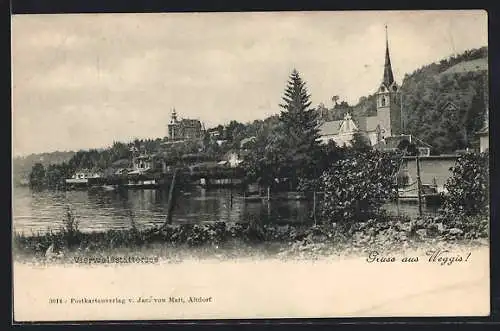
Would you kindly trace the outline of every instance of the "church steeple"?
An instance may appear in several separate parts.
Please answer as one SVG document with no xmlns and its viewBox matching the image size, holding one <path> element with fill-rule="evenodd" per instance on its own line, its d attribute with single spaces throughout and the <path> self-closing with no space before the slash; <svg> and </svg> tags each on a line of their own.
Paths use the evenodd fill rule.
<svg viewBox="0 0 500 331">
<path fill-rule="evenodd" d="M 385 25 L 386 35 L 386 47 L 385 60 L 384 71 L 383 80 L 383 84 L 387 87 L 391 86 L 394 81 L 394 78 L 391 63 L 389 51 L 388 36 L 387 29 L 387 25 Z"/>
<path fill-rule="evenodd" d="M 175 106 L 172 110 L 171 117 L 171 123 L 177 123 L 177 114 L 175 108 Z"/>
<path fill-rule="evenodd" d="M 385 26 L 386 32 L 386 41 L 385 64 L 384 68 L 383 79 L 376 94 L 377 106 L 377 121 L 380 128 L 380 137 L 374 140 L 377 141 L 395 135 L 399 135 L 401 131 L 401 110 L 398 104 L 397 93 L 398 95 L 398 86 L 394 79 L 390 57 L 387 30 L 387 25 Z"/>
</svg>

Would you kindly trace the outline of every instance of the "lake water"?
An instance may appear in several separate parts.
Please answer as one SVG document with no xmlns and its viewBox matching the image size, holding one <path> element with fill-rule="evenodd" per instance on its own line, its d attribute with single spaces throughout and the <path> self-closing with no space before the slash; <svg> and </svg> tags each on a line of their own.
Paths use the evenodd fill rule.
<svg viewBox="0 0 500 331">
<path fill-rule="evenodd" d="M 166 218 L 168 191 L 149 189 L 118 192 L 88 191 L 62 191 L 54 192 L 48 191 L 34 192 L 25 187 L 13 189 L 13 231 L 27 234 L 59 229 L 68 205 L 78 219 L 80 231 L 100 231 L 110 229 L 121 229 L 128 228 L 135 222 L 136 226 L 141 227 L 162 224 Z M 181 193 L 177 201 L 173 215 L 173 223 L 193 223 L 222 221 L 231 222 L 246 222 L 254 220 L 263 223 L 300 223 L 311 222 L 310 216 L 312 209 L 312 203 L 305 201 L 271 201 L 245 202 L 240 194 L 235 193 L 232 206 L 230 202 L 230 189 L 208 190 L 198 188 L 185 193 Z M 418 206 L 414 204 L 400 204 L 399 213 L 414 216 L 418 215 Z M 393 214 L 398 214 L 398 209 L 395 204 L 388 204 L 384 207 Z M 434 209 L 425 209 L 425 213 L 435 213 Z"/>
</svg>

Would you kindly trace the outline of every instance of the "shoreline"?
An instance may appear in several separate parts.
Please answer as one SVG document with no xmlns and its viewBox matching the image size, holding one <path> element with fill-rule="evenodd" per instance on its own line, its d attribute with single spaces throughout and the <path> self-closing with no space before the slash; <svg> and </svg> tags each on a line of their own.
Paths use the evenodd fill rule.
<svg viewBox="0 0 500 331">
<path fill-rule="evenodd" d="M 119 254 L 155 256 L 174 261 L 192 258 L 196 259 L 216 256 L 220 259 L 232 259 L 241 257 L 272 258 L 299 258 L 314 259 L 323 256 L 358 254 L 365 251 L 395 252 L 421 248 L 472 247 L 489 245 L 489 220 L 484 217 L 466 217 L 459 219 L 448 219 L 441 217 L 427 217 L 415 219 L 389 217 L 382 214 L 363 222 L 336 222 L 313 225 L 301 224 L 287 225 L 251 223 L 231 223 L 221 222 L 198 224 L 164 224 L 163 226 L 140 229 L 135 226 L 125 229 L 100 232 L 83 232 L 78 229 L 78 224 L 69 213 L 61 231 L 29 236 L 14 233 L 12 251 L 14 259 L 39 262 L 48 261 L 69 261 L 73 256 L 90 257 L 115 256 Z"/>
</svg>

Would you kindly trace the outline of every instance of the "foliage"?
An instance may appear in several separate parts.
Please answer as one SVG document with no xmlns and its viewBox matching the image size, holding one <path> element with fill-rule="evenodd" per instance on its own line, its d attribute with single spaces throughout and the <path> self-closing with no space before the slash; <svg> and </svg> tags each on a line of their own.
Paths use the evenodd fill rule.
<svg viewBox="0 0 500 331">
<path fill-rule="evenodd" d="M 439 215 L 434 217 L 428 217 L 418 218 L 411 223 L 410 236 L 415 237 L 415 236 L 440 238 L 444 240 L 476 239 L 483 238 L 488 238 L 489 234 L 489 221 L 487 217 L 481 216 L 463 216 L 450 218 L 445 215 Z"/>
<path fill-rule="evenodd" d="M 459 149 L 476 148 L 477 140 L 474 134 L 483 126 L 488 95 L 487 59 L 488 47 L 468 50 L 461 54 L 424 66 L 405 76 L 401 86 L 401 93 L 396 100 L 396 104 L 402 108 L 402 119 L 405 133 L 412 134 L 426 142 L 432 143 L 432 154 L 451 153 Z M 346 103 L 337 104 L 332 108 L 328 109 L 322 104 L 318 105 L 317 111 L 326 120 L 341 120 L 346 112 L 350 112 L 355 121 L 361 116 L 376 116 L 376 98 L 373 94 L 361 97 L 356 105 L 351 106 Z M 457 110 L 446 107 L 449 101 L 457 106 Z M 469 61 L 480 61 L 474 65 Z M 457 66 L 462 68 L 454 70 Z"/>
<path fill-rule="evenodd" d="M 452 72 L 446 71 L 455 65 L 461 64 L 471 60 L 482 59 L 487 62 L 487 48 L 482 48 L 465 52 L 458 56 L 422 67 L 409 75 L 405 76 L 402 86 L 403 99 L 403 116 L 406 132 L 414 135 L 427 142 L 432 142 L 433 148 L 433 153 L 448 153 L 468 147 L 474 147 L 476 143 L 474 133 L 481 129 L 484 122 L 486 106 L 488 96 L 487 81 L 487 71 L 480 68 L 462 72 Z M 457 106 L 456 110 L 445 106 L 450 102 Z"/>
<path fill-rule="evenodd" d="M 29 177 L 29 181 L 30 187 L 35 188 L 43 188 L 45 185 L 45 170 L 44 166 L 40 163 L 35 163 L 32 168 L 32 170 Z"/>
<path fill-rule="evenodd" d="M 246 156 L 244 166 L 248 174 L 248 180 L 255 180 L 262 184 L 269 185 L 276 185 L 275 179 L 285 181 L 293 188 L 297 187 L 300 178 L 309 179 L 317 177 L 317 163 L 322 155 L 317 139 L 319 135 L 317 114 L 314 110 L 309 108 L 311 103 L 307 89 L 297 70 L 292 71 L 284 93 L 282 108 L 278 121 L 269 126 L 256 131 L 256 138 L 252 148 Z"/>
<path fill-rule="evenodd" d="M 333 140 L 329 140 L 327 144 L 321 145 L 317 155 L 315 155 L 316 164 L 316 168 L 315 170 L 317 174 L 321 174 L 325 171 L 331 168 L 333 164 L 334 164 L 344 157 L 351 149 L 347 147 L 343 146 L 338 146 Z M 310 193 L 321 189 L 321 179 L 319 175 L 314 178 L 300 178 L 297 190 L 306 193 Z"/>
<path fill-rule="evenodd" d="M 369 139 L 363 134 L 359 132 L 357 132 L 353 134 L 353 138 L 352 139 L 351 144 L 352 149 L 353 149 L 360 152 L 366 152 L 370 150 L 371 150 L 371 145 Z"/>
<path fill-rule="evenodd" d="M 464 215 L 468 216 L 479 215 L 487 215 L 489 212 L 489 153 L 476 154 L 470 153 L 459 156 L 452 170 L 452 175 L 445 184 L 445 187 L 448 191 L 443 210 L 445 214 L 452 215 Z"/>
<path fill-rule="evenodd" d="M 47 167 L 45 177 L 46 175 L 46 183 L 49 188 L 59 188 L 64 187 L 65 183 L 65 179 L 71 177 L 74 171 L 70 167 L 67 163 L 63 162 L 62 164 L 51 164 Z"/>
<path fill-rule="evenodd" d="M 38 162 L 33 165 L 29 178 L 31 188 L 62 188 L 65 184 L 65 179 L 71 177 L 78 170 L 85 169 L 96 172 L 104 171 L 109 168 L 117 161 L 130 158 L 130 149 L 133 145 L 138 148 L 143 147 L 149 152 L 154 152 L 159 150 L 162 140 L 159 138 L 154 140 L 150 139 L 142 140 L 136 139 L 128 144 L 120 142 L 115 142 L 109 147 L 101 150 L 95 149 L 64 153 L 63 152 L 45 153 L 44 159 L 56 161 L 47 163 L 45 167 L 42 162 Z M 62 159 L 66 161 L 57 162 Z"/>
<path fill-rule="evenodd" d="M 323 197 L 320 202 L 319 209 L 321 218 L 325 221 L 349 222 L 355 220 L 362 220 L 368 218 L 394 194 L 396 189 L 395 177 L 399 169 L 401 155 L 394 153 L 385 153 L 377 151 L 361 152 L 354 150 L 339 160 L 329 169 L 323 173 L 320 180 Z"/>
<path fill-rule="evenodd" d="M 13 180 L 15 185 L 19 184 L 23 180 L 29 180 L 29 175 L 35 163 L 39 163 L 46 167 L 52 164 L 60 164 L 64 162 L 68 162 L 71 157 L 76 153 L 74 152 L 65 152 L 55 151 L 57 152 L 35 154 L 31 154 L 26 156 L 20 156 L 13 158 L 12 168 L 13 174 Z"/>
<path fill-rule="evenodd" d="M 191 159 L 194 162 L 199 162 L 203 161 L 207 159 L 206 154 L 201 152 L 201 143 L 198 141 L 186 141 L 174 144 L 170 146 L 162 152 L 162 155 L 165 160 L 167 165 L 175 165 L 188 164 Z"/>
<path fill-rule="evenodd" d="M 65 241 L 67 247 L 71 247 L 77 243 L 80 232 L 78 228 L 79 223 L 78 222 L 70 208 L 71 207 L 67 207 L 65 218 L 63 220 L 63 225 L 61 229 L 61 233 Z"/>
<path fill-rule="evenodd" d="M 290 177 L 292 181 L 292 186 L 296 186 L 298 182 L 298 178 L 312 178 L 317 177 L 315 163 L 315 155 L 319 149 L 319 126 L 317 112 L 310 108 L 311 102 L 305 83 L 300 76 L 299 72 L 294 69 L 291 74 L 284 93 L 283 102 L 280 106 L 282 109 L 280 116 L 280 135 L 276 136 L 276 141 L 274 142 L 276 153 L 280 154 L 281 164 L 289 166 L 284 177 Z"/>
<path fill-rule="evenodd" d="M 257 135 L 251 146 L 251 147 L 245 155 L 242 165 L 245 172 L 245 180 L 248 182 L 256 182 L 261 185 L 266 186 L 272 185 L 279 172 L 280 161 L 278 158 L 279 154 L 277 154 L 275 141 L 276 131 L 266 130 L 261 130 Z"/>
<path fill-rule="evenodd" d="M 98 232 L 66 231 L 41 233 L 28 236 L 18 233 L 14 235 L 14 252 L 44 256 L 48 248 L 53 245 L 56 251 L 98 252 L 103 253 L 113 249 L 128 248 L 135 249 L 157 243 L 169 247 L 203 247 L 212 246 L 216 248 L 230 247 L 231 243 L 247 243 L 252 245 L 262 243 L 282 243 L 288 253 L 295 255 L 308 250 L 315 256 L 323 249 L 328 247 L 342 250 L 355 248 L 387 250 L 404 247 L 411 243 L 421 244 L 426 241 L 430 243 L 463 240 L 480 240 L 489 237 L 488 219 L 483 217 L 465 217 L 451 221 L 441 216 L 428 216 L 414 220 L 384 215 L 378 215 L 362 222 L 346 223 L 328 223 L 312 226 L 305 224 L 290 224 L 286 225 L 270 224 L 262 224 L 258 222 L 240 223 L 227 223 L 223 222 L 192 224 L 169 225 L 160 231 L 154 228 L 142 229 L 136 228 Z M 67 233 L 74 233 L 70 237 Z"/>
</svg>

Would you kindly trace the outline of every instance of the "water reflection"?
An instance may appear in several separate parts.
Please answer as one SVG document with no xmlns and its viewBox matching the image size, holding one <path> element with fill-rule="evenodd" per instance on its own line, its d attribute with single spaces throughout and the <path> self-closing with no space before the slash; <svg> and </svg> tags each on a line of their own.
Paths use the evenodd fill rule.
<svg viewBox="0 0 500 331">
<path fill-rule="evenodd" d="M 62 220 L 66 211 L 66 206 L 70 206 L 79 222 L 79 228 L 83 231 L 129 228 L 133 222 L 139 227 L 143 227 L 162 224 L 166 218 L 169 192 L 160 190 L 129 190 L 105 192 L 101 191 L 90 191 L 32 192 L 26 188 L 15 188 L 13 197 L 14 231 L 28 233 L 50 229 L 57 230 L 62 224 Z M 188 192 L 181 192 L 175 202 L 173 217 L 173 223 L 193 223 L 223 221 L 229 222 L 290 223 L 302 223 L 311 222 L 312 203 L 303 201 L 245 201 L 239 192 L 233 192 L 233 200 L 231 205 L 231 191 L 227 189 L 213 190 L 195 189 Z M 411 216 L 418 216 L 418 206 L 405 204 L 399 206 L 399 213 Z M 384 207 L 390 213 L 396 215 L 398 211 L 396 204 L 389 204 Z M 425 208 L 427 214 L 435 213 L 436 209 Z"/>
</svg>

